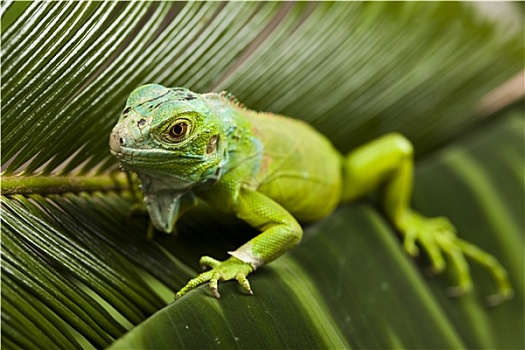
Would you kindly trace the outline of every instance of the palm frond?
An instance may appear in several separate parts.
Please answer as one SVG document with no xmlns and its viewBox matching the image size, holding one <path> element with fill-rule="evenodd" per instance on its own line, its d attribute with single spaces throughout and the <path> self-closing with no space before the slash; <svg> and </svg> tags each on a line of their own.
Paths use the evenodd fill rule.
<svg viewBox="0 0 525 350">
<path fill-rule="evenodd" d="M 180 223 L 178 237 L 157 236 L 153 242 L 145 240 L 146 218 L 127 218 L 134 199 L 107 148 L 108 136 L 129 93 L 140 84 L 154 82 L 170 86 L 185 86 L 196 91 L 229 90 L 250 108 L 275 112 L 306 120 L 323 132 L 343 151 L 390 130 L 402 131 L 413 140 L 422 155 L 480 124 L 476 111 L 480 98 L 523 69 L 524 46 L 521 34 L 479 16 L 474 7 L 460 3 L 391 3 L 187 2 L 6 2 L 2 2 L 1 140 L 2 186 L 2 345 L 9 348 L 77 348 L 87 346 L 105 347 L 168 303 L 173 292 L 195 273 L 197 256 L 214 253 L 219 257 L 255 232 L 242 223 L 203 208 L 186 216 Z"/>
</svg>

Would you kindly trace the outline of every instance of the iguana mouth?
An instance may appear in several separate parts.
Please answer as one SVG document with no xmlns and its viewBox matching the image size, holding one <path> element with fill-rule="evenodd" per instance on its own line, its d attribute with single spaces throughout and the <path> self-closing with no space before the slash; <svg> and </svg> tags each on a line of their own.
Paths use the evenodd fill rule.
<svg viewBox="0 0 525 350">
<path fill-rule="evenodd" d="M 121 147 L 118 149 L 110 149 L 111 154 L 118 158 L 120 160 L 125 160 L 142 159 L 140 158 L 151 160 L 158 158 L 161 158 L 170 156 L 173 154 L 169 150 L 157 149 L 132 148 L 126 147 Z M 191 156 L 187 158 L 192 158 Z"/>
</svg>

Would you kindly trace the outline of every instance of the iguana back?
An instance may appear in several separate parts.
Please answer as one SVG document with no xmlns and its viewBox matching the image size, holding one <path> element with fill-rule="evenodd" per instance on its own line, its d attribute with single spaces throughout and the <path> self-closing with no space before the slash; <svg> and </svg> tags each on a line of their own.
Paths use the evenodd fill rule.
<svg viewBox="0 0 525 350">
<path fill-rule="evenodd" d="M 328 215 L 339 204 L 341 193 L 342 157 L 326 137 L 302 121 L 270 113 L 258 112 L 245 108 L 236 101 L 221 94 L 205 94 L 204 97 L 217 117 L 223 118 L 223 124 L 234 124 L 240 128 L 238 135 L 233 133 L 228 141 L 229 146 L 233 155 L 230 159 L 230 164 L 241 162 L 254 162 L 249 168 L 254 172 L 237 172 L 235 176 L 245 178 L 236 180 L 267 196 L 282 206 L 301 222 L 315 221 Z M 250 146 L 246 139 L 250 137 L 257 146 Z"/>
</svg>

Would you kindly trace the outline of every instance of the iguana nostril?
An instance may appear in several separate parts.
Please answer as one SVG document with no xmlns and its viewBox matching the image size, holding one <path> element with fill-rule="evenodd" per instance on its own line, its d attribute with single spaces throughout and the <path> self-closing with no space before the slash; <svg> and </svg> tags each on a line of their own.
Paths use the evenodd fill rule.
<svg viewBox="0 0 525 350">
<path fill-rule="evenodd" d="M 114 129 L 110 136 L 109 145 L 112 152 L 120 152 L 121 148 L 121 147 L 125 145 L 125 139 L 119 135 L 119 131 Z"/>
</svg>

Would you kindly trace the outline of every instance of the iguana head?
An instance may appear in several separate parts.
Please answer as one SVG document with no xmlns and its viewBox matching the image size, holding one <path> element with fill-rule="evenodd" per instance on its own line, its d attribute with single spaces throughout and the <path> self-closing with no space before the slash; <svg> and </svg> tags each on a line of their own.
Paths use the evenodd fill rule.
<svg viewBox="0 0 525 350">
<path fill-rule="evenodd" d="M 169 179 L 171 188 L 186 188 L 217 177 L 226 155 L 221 144 L 222 134 L 219 121 L 203 97 L 184 88 L 167 88 L 160 85 L 152 84 L 141 86 L 132 92 L 120 117 L 111 134 L 109 143 L 112 155 L 116 156 L 124 169 L 133 171 L 145 177 Z"/>
<path fill-rule="evenodd" d="M 112 154 L 117 157 L 122 168 L 137 173 L 142 182 L 142 190 L 151 220 L 158 230 L 169 233 L 173 231 L 183 199 L 192 197 L 191 188 L 219 178 L 221 168 L 227 161 L 225 138 L 219 120 L 203 97 L 183 88 L 166 88 L 160 85 L 152 84 L 140 87 L 132 92 L 120 117 L 111 134 L 109 143 Z"/>
</svg>

